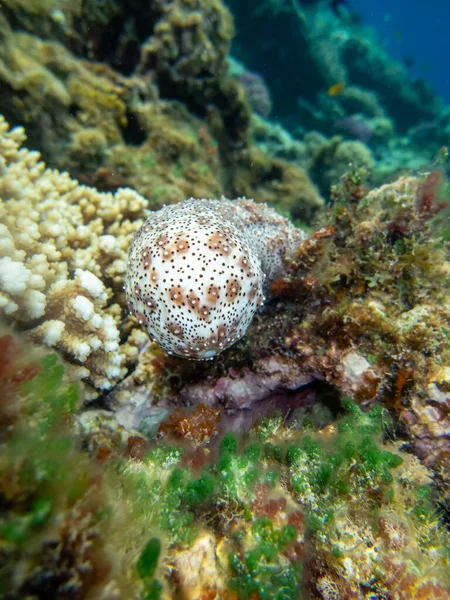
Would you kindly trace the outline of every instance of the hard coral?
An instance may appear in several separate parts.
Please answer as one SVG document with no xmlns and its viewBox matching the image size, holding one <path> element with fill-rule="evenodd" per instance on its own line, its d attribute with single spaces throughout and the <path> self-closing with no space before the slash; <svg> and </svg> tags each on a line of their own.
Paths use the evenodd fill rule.
<svg viewBox="0 0 450 600">
<path fill-rule="evenodd" d="M 85 380 L 91 393 L 108 388 L 125 374 L 124 361 L 135 352 L 124 344 L 119 350 L 120 308 L 114 302 L 119 299 L 126 263 L 126 253 L 133 233 L 139 227 L 146 212 L 146 200 L 127 188 L 114 194 L 102 194 L 93 189 L 82 186 L 64 174 L 46 169 L 38 154 L 20 148 L 26 136 L 21 128 L 9 129 L 3 118 L 0 123 L 0 225 L 2 240 L 0 244 L 0 311 L 8 321 L 28 330 L 28 335 L 36 342 L 56 348 L 71 362 L 79 377 Z"/>
<path fill-rule="evenodd" d="M 160 88 L 167 97 L 177 95 L 188 99 L 191 103 L 211 101 L 217 93 L 220 83 L 226 72 L 226 60 L 233 34 L 233 24 L 231 14 L 220 0 L 207 1 L 201 0 L 168 2 L 164 0 L 157 0 L 154 4 L 157 21 L 153 33 L 142 46 L 140 63 L 137 70 L 142 73 L 150 69 L 156 71 Z"/>
<path fill-rule="evenodd" d="M 235 163 L 231 172 L 232 178 L 229 186 L 238 193 L 250 196 L 254 195 L 258 202 L 265 202 L 288 214 L 293 218 L 309 224 L 320 211 L 324 204 L 322 197 L 304 169 L 290 161 L 279 158 L 273 158 L 256 148 L 251 147 L 242 151 L 235 157 Z"/>
</svg>

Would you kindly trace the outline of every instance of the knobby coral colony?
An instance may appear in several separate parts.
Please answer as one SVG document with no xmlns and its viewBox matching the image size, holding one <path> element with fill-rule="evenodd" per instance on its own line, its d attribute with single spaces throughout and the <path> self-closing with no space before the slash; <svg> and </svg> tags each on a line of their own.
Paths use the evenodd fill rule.
<svg viewBox="0 0 450 600">
<path fill-rule="evenodd" d="M 4 118 L 0 117 L 0 310 L 4 318 L 25 331 L 34 342 L 54 348 L 71 361 L 72 375 L 83 380 L 86 386 L 86 395 L 95 396 L 101 390 L 109 389 L 126 374 L 125 362 L 138 350 L 127 344 L 120 344 L 120 308 L 118 294 L 122 286 L 129 246 L 133 233 L 138 230 L 146 214 L 147 200 L 130 189 L 123 189 L 114 194 L 107 194 L 81 185 L 64 173 L 46 168 L 38 153 L 20 147 L 26 135 L 20 126 L 10 130 Z"/>
</svg>

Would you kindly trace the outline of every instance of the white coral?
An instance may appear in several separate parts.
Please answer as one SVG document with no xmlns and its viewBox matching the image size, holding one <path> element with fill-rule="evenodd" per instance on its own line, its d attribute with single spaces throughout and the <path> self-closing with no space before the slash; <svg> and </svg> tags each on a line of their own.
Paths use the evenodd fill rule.
<svg viewBox="0 0 450 600">
<path fill-rule="evenodd" d="M 27 288 L 27 285 L 31 275 L 31 273 L 22 263 L 12 260 L 8 255 L 0 259 L 0 288 L 2 291 L 12 295 L 23 295 Z"/>
<path fill-rule="evenodd" d="M 0 313 L 8 322 L 17 321 L 29 331 L 29 337 L 36 343 L 54 347 L 74 364 L 73 374 L 87 380 L 91 389 L 87 395 L 94 396 L 97 390 L 109 388 L 125 374 L 124 359 L 134 355 L 126 344 L 120 345 L 120 316 L 115 307 L 108 306 L 122 287 L 128 248 L 132 237 L 145 218 L 147 201 L 131 189 L 118 190 L 116 194 L 106 193 L 81 185 L 67 174 L 46 168 L 38 153 L 20 147 L 27 138 L 22 127 L 10 128 L 0 115 Z"/>
</svg>

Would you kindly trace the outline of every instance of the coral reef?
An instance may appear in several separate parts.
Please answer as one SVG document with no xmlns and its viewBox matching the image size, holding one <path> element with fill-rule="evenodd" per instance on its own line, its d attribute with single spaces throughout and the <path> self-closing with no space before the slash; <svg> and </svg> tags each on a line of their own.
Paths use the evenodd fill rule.
<svg viewBox="0 0 450 600">
<path fill-rule="evenodd" d="M 221 0 L 208 1 L 198 0 L 191 1 L 179 0 L 172 2 L 165 0 L 159 0 L 152 5 L 152 10 L 157 14 L 152 16 L 156 22 L 152 35 L 141 45 L 141 54 L 137 69 L 138 74 L 154 70 L 158 79 L 158 85 L 166 97 L 181 97 L 192 103 L 204 104 L 215 100 L 215 96 L 220 92 L 220 84 L 227 70 L 226 59 L 233 34 L 233 24 L 231 15 Z"/>
<path fill-rule="evenodd" d="M 330 10 L 326 3 L 313 3 L 301 9 L 294 3 L 230 4 L 237 24 L 234 52 L 244 63 L 227 56 L 233 32 L 230 14 L 222 2 L 154 2 L 150 5 L 113 2 L 68 5 L 38 2 L 29 5 L 10 1 L 1 19 L 0 69 L 2 109 L 10 123 L 26 125 L 32 145 L 40 150 L 48 164 L 99 188 L 114 191 L 121 186 L 130 186 L 147 197 L 155 207 L 191 196 L 213 197 L 223 193 L 232 198 L 241 194 L 274 203 L 281 194 L 285 199 L 283 210 L 308 223 L 322 202 L 307 176 L 311 176 L 323 195 L 329 200 L 329 177 L 322 178 L 304 152 L 303 138 L 315 130 L 331 140 L 336 133 L 369 145 L 373 154 L 373 184 L 379 185 L 408 169 L 416 169 L 431 163 L 448 138 L 448 111 L 422 82 L 412 82 L 405 68 L 391 60 L 370 31 Z M 278 143 L 256 140 L 265 154 L 258 156 L 251 137 L 251 111 L 267 114 L 269 97 L 273 94 L 277 124 L 287 128 Z M 283 33 L 282 43 L 273 49 L 269 41 L 274 21 Z M 252 20 L 267 33 L 261 44 L 254 41 Z M 284 60 L 284 52 L 289 52 L 298 68 L 291 74 L 291 61 Z M 163 144 L 161 129 L 166 132 L 171 143 Z M 287 159 L 290 164 L 273 163 L 272 158 Z M 327 93 L 335 85 L 342 86 L 337 94 Z M 293 164 L 298 157 L 306 175 Z M 155 200 L 150 198 L 152 189 L 156 189 Z M 260 168 L 250 168 L 256 160 Z M 305 193 L 293 193 L 300 187 Z"/>
<path fill-rule="evenodd" d="M 337 183 L 344 174 L 348 171 L 350 166 L 363 167 L 369 172 L 373 171 L 375 162 L 371 151 L 365 144 L 360 141 L 354 140 L 345 140 L 338 136 L 327 139 L 313 133 L 305 135 L 304 140 L 309 151 L 310 161 L 310 171 L 322 194 L 326 197 L 330 197 L 331 186 Z"/>
<path fill-rule="evenodd" d="M 389 117 L 403 134 L 420 121 L 432 121 L 444 111 L 444 105 L 424 83 L 413 81 L 404 65 L 392 60 L 372 31 L 360 24 L 343 20 L 322 2 L 308 8 L 293 2 L 266 2 L 261 6 L 257 0 L 242 3 L 237 0 L 229 1 L 235 20 L 237 33 L 232 53 L 262 75 L 270 88 L 275 110 L 284 124 L 291 124 L 298 120 L 298 100 L 304 109 L 302 125 L 307 129 L 318 129 L 329 134 L 329 127 L 333 120 L 356 113 L 362 113 L 370 117 Z M 338 82 L 348 85 L 348 92 L 329 98 L 325 91 Z M 258 31 L 258 43 L 255 39 L 254 31 Z M 279 32 L 272 44 L 274 32 Z M 285 82 L 289 82 L 288 90 Z"/>
<path fill-rule="evenodd" d="M 310 224 L 314 217 L 324 205 L 324 201 L 317 188 L 311 181 L 305 169 L 290 161 L 279 158 L 272 158 L 257 148 L 251 147 L 242 151 L 236 156 L 232 169 L 232 180 L 228 186 L 233 192 L 230 197 L 242 195 L 255 198 L 257 202 L 264 202 L 274 207 L 291 218 L 300 220 L 302 224 Z"/>
<path fill-rule="evenodd" d="M 444 467 L 448 450 L 449 420 L 433 398 L 434 383 L 442 376 L 449 361 L 448 329 L 449 323 L 447 272 L 449 267 L 448 245 L 446 239 L 447 204 L 442 197 L 441 176 L 439 172 L 428 173 L 421 178 L 407 177 L 369 192 L 364 186 L 362 171 L 355 170 L 345 176 L 342 185 L 334 189 L 335 205 L 321 222 L 331 228 L 327 236 L 315 235 L 300 248 L 298 264 L 308 294 L 319 294 L 328 304 L 315 317 L 308 311 L 299 326 L 292 330 L 289 343 L 299 352 L 298 359 L 308 362 L 313 371 L 322 362 L 324 376 L 331 382 L 342 382 L 343 358 L 356 354 L 364 358 L 357 370 L 359 383 L 350 394 L 364 403 L 377 396 L 396 414 L 401 428 L 406 428 L 415 448 L 422 448 L 421 457 L 428 453 L 427 464 L 431 465 L 448 480 Z M 324 339 L 329 340 L 322 358 L 311 352 L 311 346 Z M 445 391 L 439 401 L 444 401 Z"/>
<path fill-rule="evenodd" d="M 206 380 L 204 369 L 188 368 L 182 383 L 167 394 L 176 406 L 211 398 L 210 406 L 242 406 L 267 399 L 286 390 L 296 390 L 307 381 L 324 379 L 343 392 L 366 402 L 378 397 L 389 405 L 413 440 L 413 446 L 445 478 L 443 466 L 447 450 L 447 417 L 439 405 L 445 378 L 448 318 L 445 285 L 436 285 L 447 273 L 447 250 L 435 232 L 435 222 L 443 208 L 438 175 L 403 179 L 368 193 L 357 170 L 352 171 L 332 193 L 336 204 L 313 236 L 300 245 L 290 279 L 271 280 L 271 294 L 279 298 L 268 305 L 247 332 L 246 340 L 225 354 L 226 363 L 212 364 Z M 34 342 L 54 346 L 71 365 L 72 374 L 85 381 L 87 398 L 118 383 L 137 360 L 145 362 L 144 341 L 133 329 L 134 321 L 127 320 L 116 302 L 123 302 L 122 290 L 128 245 L 147 215 L 145 199 L 128 190 L 119 190 L 115 196 L 79 186 L 66 175 L 45 169 L 37 154 L 18 149 L 24 135 L 20 128 L 8 132 L 3 121 L 1 199 L 3 234 L 1 266 L 2 312 L 10 322 L 16 322 Z M 163 358 L 157 371 L 141 372 L 144 383 L 151 373 L 160 389 L 168 390 L 163 383 L 168 369 Z M 169 369 L 176 373 L 181 368 L 176 361 Z M 400 390 L 385 397 L 386 390 L 396 389 Z M 124 390 L 134 385 L 127 378 Z"/>
<path fill-rule="evenodd" d="M 33 146 L 40 149 L 48 163 L 106 191 L 114 191 L 119 187 L 131 186 L 151 200 L 153 206 L 160 207 L 163 203 L 178 201 L 195 193 L 210 195 L 220 192 L 220 168 L 216 144 L 209 134 L 205 123 L 194 117 L 180 103 L 152 102 L 153 90 L 136 78 L 124 78 L 107 67 L 77 60 L 66 49 L 56 42 L 45 41 L 7 29 L 4 34 L 8 44 L 2 45 L 5 86 L 2 97 L 2 105 L 11 122 L 27 123 L 27 133 Z"/>
<path fill-rule="evenodd" d="M 270 291 L 270 282 L 281 277 L 288 269 L 296 248 L 305 237 L 304 233 L 267 206 L 244 199 L 230 201 L 224 198 L 219 200 L 191 199 L 179 204 L 161 209 L 147 219 L 133 240 L 125 283 L 125 290 L 129 308 L 155 341 L 170 354 L 198 359 L 210 359 L 230 346 L 244 335 L 257 309 L 264 302 L 263 285 Z"/>
<path fill-rule="evenodd" d="M 140 355 L 138 370 L 116 389 L 112 406 L 122 413 L 132 397 L 139 398 L 134 426 L 138 427 L 148 412 L 139 413 L 145 405 L 149 412 L 204 402 L 210 408 L 225 407 L 228 412 L 256 407 L 260 415 L 269 406 L 293 407 L 310 403 L 314 393 L 313 381 L 324 381 L 363 404 L 382 402 L 394 415 L 398 432 L 437 474 L 445 490 L 450 481 L 445 466 L 449 450 L 446 381 L 449 358 L 448 336 L 449 322 L 447 277 L 449 261 L 445 227 L 448 211 L 441 196 L 440 175 L 436 173 L 405 178 L 371 191 L 364 185 L 364 170 L 353 168 L 333 190 L 334 205 L 321 218 L 318 229 L 299 246 L 292 268 L 280 280 L 270 281 L 273 300 L 267 303 L 250 326 L 244 339 L 223 353 L 216 362 L 206 366 L 182 365 L 177 359 L 163 360 L 151 347 Z M 252 424 L 252 419 L 243 412 L 228 426 L 238 432 Z"/>
<path fill-rule="evenodd" d="M 236 34 L 232 48 L 233 56 L 230 71 L 235 77 L 246 70 L 260 73 L 272 93 L 274 121 L 277 127 L 284 127 L 297 144 L 303 142 L 308 135 L 318 132 L 330 139 L 338 133 L 350 140 L 356 140 L 370 146 L 373 153 L 373 185 L 380 185 L 406 172 L 427 167 L 434 162 L 441 147 L 447 145 L 449 127 L 448 110 L 440 98 L 421 80 L 414 80 L 403 64 L 392 59 L 374 32 L 352 17 L 352 11 L 343 11 L 345 16 L 332 10 L 334 3 L 318 2 L 305 3 L 267 1 L 263 5 L 253 0 L 244 4 L 231 0 L 230 5 L 236 22 Z M 329 200 L 329 184 L 322 181 L 318 170 L 311 169 L 307 155 L 300 161 L 324 196 Z M 283 156 L 278 144 L 262 146 L 273 156 Z M 294 150 L 292 143 L 283 133 L 286 157 Z"/>
<path fill-rule="evenodd" d="M 72 360 L 74 371 L 90 386 L 92 395 L 110 387 L 126 374 L 126 368 L 136 359 L 137 347 L 123 343 L 125 321 L 120 306 L 129 244 L 134 233 L 138 230 L 147 214 L 148 201 L 129 189 L 118 190 L 114 195 L 80 185 L 65 174 L 47 169 L 37 153 L 19 149 L 25 138 L 22 128 L 8 129 L 6 122 L 2 120 L 1 141 L 2 168 L 0 190 L 3 239 L 0 263 L 1 312 L 25 330 L 34 341 L 52 346 Z M 182 138 L 164 136 L 166 146 L 160 143 L 160 128 L 154 125 L 154 143 L 158 144 L 160 153 L 177 156 L 186 141 Z M 309 183 L 306 177 L 294 193 L 300 194 L 308 189 Z M 262 206 L 258 209 L 265 218 L 269 218 L 269 212 Z M 282 218 L 272 215 L 270 219 L 287 224 Z M 179 181 L 189 181 L 184 171 Z M 157 202 L 168 199 L 166 195 L 161 195 Z M 173 201 L 183 192 L 177 191 Z"/>
<path fill-rule="evenodd" d="M 8 600 L 37 599 L 159 600 L 430 599 L 450 598 L 450 472 L 450 288 L 448 147 L 450 112 L 428 87 L 391 58 L 346 2 L 273 0 L 184 0 L 126 1 L 4 0 L 0 17 L 0 202 L 0 591 Z"/>
<path fill-rule="evenodd" d="M 303 166 L 305 165 L 308 158 L 305 143 L 295 138 L 285 129 L 280 125 L 261 118 L 257 115 L 252 115 L 251 128 L 252 136 L 260 149 L 270 156 L 296 162 Z"/>
<path fill-rule="evenodd" d="M 157 209 L 164 205 L 179 202 L 195 194 L 205 197 L 221 194 L 221 166 L 217 143 L 204 122 L 194 116 L 180 103 L 160 101 L 156 103 L 148 102 L 136 107 L 134 113 L 137 126 L 146 138 L 138 146 L 121 142 L 113 146 L 103 158 L 100 166 L 92 169 L 92 162 L 87 169 L 88 156 L 74 144 L 67 161 L 71 172 L 79 175 L 81 181 L 105 191 L 114 191 L 119 186 L 130 186 L 148 199 L 150 209 Z M 83 132 L 77 135 L 84 136 Z"/>
<path fill-rule="evenodd" d="M 297 165 L 273 160 L 269 154 L 257 153 L 249 137 L 250 113 L 243 87 L 230 77 L 224 77 L 214 99 L 208 101 L 203 109 L 192 107 L 198 117 L 188 110 L 189 103 L 181 93 L 177 96 L 185 102 L 165 99 L 152 74 L 120 73 L 109 65 L 81 60 L 58 41 L 14 30 L 4 16 L 0 16 L 0 78 L 4 84 L 0 93 L 2 110 L 10 123 L 26 126 L 30 144 L 41 152 L 46 163 L 61 170 L 68 170 L 72 176 L 101 190 L 114 192 L 119 187 L 131 187 L 149 199 L 150 208 L 160 208 L 163 204 L 178 202 L 188 197 L 216 197 L 222 193 L 232 198 L 244 194 L 276 205 L 278 194 L 283 195 L 286 212 L 301 205 L 303 220 L 309 221 L 323 205 L 323 201 L 306 173 Z M 262 167 L 253 173 L 252 165 L 256 159 Z"/>
<path fill-rule="evenodd" d="M 207 447 L 212 434 L 217 434 L 218 413 L 199 407 L 193 414 L 167 420 L 162 441 L 151 441 L 130 430 L 117 438 L 114 428 L 105 428 L 102 449 L 90 444 L 90 436 L 98 436 L 98 428 L 85 428 L 82 438 L 70 427 L 78 404 L 76 386 L 67 382 L 57 356 L 28 351 L 18 339 L 3 331 L 1 338 L 0 378 L 2 385 L 0 456 L 0 495 L 4 509 L 0 518 L 3 565 L 0 584 L 9 598 L 62 596 L 108 598 L 242 598 L 360 597 L 439 598 L 449 594 L 448 566 L 448 532 L 439 525 L 429 488 L 430 472 L 396 444 L 382 439 L 391 426 L 384 409 L 377 407 L 365 413 L 348 399 L 343 401 L 341 417 L 320 427 L 312 414 L 300 414 L 288 425 L 280 414 L 258 421 L 244 441 L 229 433 L 220 436 L 220 443 Z M 200 425 L 207 434 L 198 438 L 194 428 Z"/>
</svg>

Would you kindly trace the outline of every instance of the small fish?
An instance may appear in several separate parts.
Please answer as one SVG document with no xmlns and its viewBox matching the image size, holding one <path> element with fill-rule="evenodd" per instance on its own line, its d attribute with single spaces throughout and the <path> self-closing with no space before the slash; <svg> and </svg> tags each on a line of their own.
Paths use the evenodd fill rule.
<svg viewBox="0 0 450 600">
<path fill-rule="evenodd" d="M 338 82 L 332 85 L 331 85 L 329 89 L 328 90 L 328 96 L 331 97 L 339 95 L 343 92 L 346 86 L 345 82 Z"/>
</svg>

